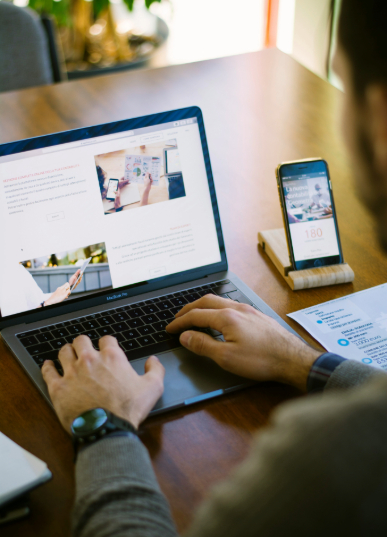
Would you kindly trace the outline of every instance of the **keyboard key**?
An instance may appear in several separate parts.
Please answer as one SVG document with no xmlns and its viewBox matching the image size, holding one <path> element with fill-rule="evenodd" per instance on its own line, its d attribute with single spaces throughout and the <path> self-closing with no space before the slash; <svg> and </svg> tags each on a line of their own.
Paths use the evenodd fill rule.
<svg viewBox="0 0 387 537">
<path fill-rule="evenodd" d="M 45 360 L 56 360 L 58 357 L 58 351 L 52 351 L 42 354 L 34 355 L 33 358 L 35 362 L 39 365 L 41 365 L 43 364 Z"/>
<path fill-rule="evenodd" d="M 56 339 L 50 342 L 50 343 L 54 348 L 59 350 L 60 348 L 66 344 L 67 344 L 67 341 L 63 338 L 59 338 L 61 339 Z M 48 344 L 47 342 L 46 344 Z"/>
<path fill-rule="evenodd" d="M 122 347 L 127 351 L 129 351 L 135 349 L 140 348 L 140 347 L 139 343 L 135 340 L 130 340 L 122 343 Z"/>
<path fill-rule="evenodd" d="M 96 320 L 92 321 L 86 321 L 82 322 L 83 325 L 86 330 L 92 330 L 97 328 L 101 326 L 100 325 L 98 321 Z"/>
<path fill-rule="evenodd" d="M 168 310 L 173 307 L 173 304 L 168 300 L 163 300 L 158 303 L 158 307 L 162 310 Z"/>
<path fill-rule="evenodd" d="M 132 309 L 127 312 L 130 317 L 130 318 L 134 319 L 135 318 L 140 317 L 144 315 L 144 312 L 139 308 L 134 308 L 136 309 Z"/>
<path fill-rule="evenodd" d="M 185 297 L 181 296 L 181 297 L 171 299 L 172 304 L 175 306 L 180 306 L 180 308 L 184 306 L 184 305 L 188 303 L 188 302 Z"/>
<path fill-rule="evenodd" d="M 199 290 L 198 295 L 201 297 L 211 294 L 215 295 L 214 291 L 210 290 L 212 289 L 207 289 L 205 290 L 200 291 Z"/>
<path fill-rule="evenodd" d="M 46 326 L 48 327 L 44 327 L 40 329 L 40 332 L 50 331 L 52 328 L 51 326 Z M 19 335 L 18 336 L 19 338 Z"/>
<path fill-rule="evenodd" d="M 49 341 L 53 339 L 53 335 L 49 332 L 46 332 L 38 334 L 37 333 L 36 338 L 37 340 L 42 343 L 46 341 Z"/>
<path fill-rule="evenodd" d="M 128 314 L 124 312 L 120 312 L 122 313 L 117 313 L 113 315 L 112 316 L 115 322 L 120 322 L 128 320 L 130 318 Z"/>
<path fill-rule="evenodd" d="M 128 323 L 129 328 L 137 328 L 144 325 L 143 321 L 139 318 L 134 318 L 136 319 L 132 319 L 126 322 Z"/>
<path fill-rule="evenodd" d="M 150 315 L 148 314 L 152 314 L 160 310 L 160 309 L 157 305 L 153 304 L 154 305 L 146 305 L 142 307 L 142 311 L 143 310 L 145 314 Z"/>
<path fill-rule="evenodd" d="M 34 336 L 30 336 L 20 339 L 20 341 L 25 347 L 26 347 L 37 344 L 39 342 L 37 338 Z"/>
<path fill-rule="evenodd" d="M 231 283 L 227 283 L 213 288 L 213 291 L 218 295 L 234 291 L 237 291 L 237 288 Z"/>
<path fill-rule="evenodd" d="M 126 339 L 123 332 L 118 332 L 120 333 L 115 333 L 114 336 L 117 340 L 118 342 L 122 342 Z"/>
<path fill-rule="evenodd" d="M 123 332 L 122 334 L 126 340 L 134 339 L 135 338 L 140 337 L 140 334 L 138 330 L 134 329 Z"/>
<path fill-rule="evenodd" d="M 85 318 L 87 321 L 91 321 L 95 319 L 95 314 L 91 314 L 93 315 L 86 316 Z"/>
<path fill-rule="evenodd" d="M 98 318 L 98 322 L 99 322 L 101 326 L 109 326 L 115 323 L 115 322 L 112 316 L 107 315 L 101 316 L 103 317 Z"/>
<path fill-rule="evenodd" d="M 95 330 L 87 330 L 89 331 L 85 331 L 82 333 L 91 339 L 91 340 L 93 339 L 100 338 Z"/>
<path fill-rule="evenodd" d="M 57 329 L 62 328 L 64 327 L 64 323 L 58 323 L 52 327 L 50 328 L 54 328 Z"/>
<path fill-rule="evenodd" d="M 84 328 L 79 324 L 75 325 L 72 325 L 67 328 L 68 332 L 72 335 L 76 335 L 75 336 L 84 332 Z"/>
<path fill-rule="evenodd" d="M 152 327 L 151 325 L 147 325 L 139 328 L 138 331 L 140 334 L 145 336 L 146 335 L 153 334 L 155 331 Z"/>
<path fill-rule="evenodd" d="M 21 339 L 25 337 L 33 336 L 39 333 L 41 331 L 39 330 L 34 330 L 26 332 L 17 334 L 17 336 L 20 340 Z"/>
<path fill-rule="evenodd" d="M 154 333 L 152 337 L 158 342 L 164 341 L 168 340 L 172 338 L 172 336 L 164 330 L 163 332 Z"/>
<path fill-rule="evenodd" d="M 157 332 L 162 331 L 164 330 L 168 323 L 164 321 L 160 321 L 158 322 L 153 324 L 153 327 Z"/>
<path fill-rule="evenodd" d="M 145 302 L 139 302 L 138 301 L 137 306 L 141 307 L 146 304 L 145 303 Z"/>
<path fill-rule="evenodd" d="M 227 293 L 228 297 L 233 300 L 236 300 L 241 303 L 252 305 L 252 302 L 244 295 L 238 290 L 235 291 Z"/>
<path fill-rule="evenodd" d="M 127 323 L 125 322 L 120 322 L 118 323 L 112 324 L 111 327 L 115 333 L 119 332 L 123 332 L 123 331 L 128 329 L 129 327 Z"/>
<path fill-rule="evenodd" d="M 150 345 L 154 343 L 155 343 L 155 341 L 152 336 L 148 335 L 150 336 L 146 336 L 138 338 L 137 341 L 142 347 Z"/>
<path fill-rule="evenodd" d="M 189 302 L 194 302 L 194 301 L 199 299 L 200 297 L 200 295 L 196 293 L 192 293 L 190 294 L 186 294 L 184 298 Z"/>
<path fill-rule="evenodd" d="M 149 314 L 151 315 L 146 315 L 141 318 L 146 324 L 151 324 L 158 321 L 158 318 L 153 314 Z"/>
<path fill-rule="evenodd" d="M 181 309 L 181 307 L 173 307 L 175 308 L 171 308 L 171 310 L 170 310 L 173 315 L 175 316 Z"/>
<path fill-rule="evenodd" d="M 55 339 L 60 338 L 62 338 L 69 335 L 69 333 L 67 329 L 65 328 L 59 328 L 61 329 L 54 330 L 50 333 L 54 336 Z"/>
<path fill-rule="evenodd" d="M 157 316 L 159 320 L 166 320 L 173 319 L 174 317 L 174 315 L 169 311 L 159 311 L 161 312 L 157 312 L 156 315 Z"/>
<path fill-rule="evenodd" d="M 100 337 L 102 337 L 106 335 L 110 335 L 114 333 L 114 331 L 111 326 L 103 326 L 105 327 L 101 327 L 96 330 Z"/>
<path fill-rule="evenodd" d="M 53 346 L 49 342 L 45 342 L 40 344 L 29 347 L 28 350 L 29 354 L 33 356 L 48 352 L 53 350 Z"/>
</svg>

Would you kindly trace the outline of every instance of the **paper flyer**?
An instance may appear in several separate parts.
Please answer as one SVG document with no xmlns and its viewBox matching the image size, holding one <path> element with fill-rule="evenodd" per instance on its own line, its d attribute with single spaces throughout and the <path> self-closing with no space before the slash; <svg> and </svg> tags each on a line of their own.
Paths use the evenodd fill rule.
<svg viewBox="0 0 387 537">
<path fill-rule="evenodd" d="M 302 326 L 328 351 L 387 371 L 387 283 L 378 286 L 338 299 L 292 313 L 287 315 Z"/>
<path fill-rule="evenodd" d="M 124 178 L 132 183 L 143 184 L 145 173 L 150 173 L 152 180 L 152 186 L 158 186 L 159 184 L 161 163 L 160 157 L 154 157 L 146 155 L 125 155 L 125 169 Z"/>
</svg>

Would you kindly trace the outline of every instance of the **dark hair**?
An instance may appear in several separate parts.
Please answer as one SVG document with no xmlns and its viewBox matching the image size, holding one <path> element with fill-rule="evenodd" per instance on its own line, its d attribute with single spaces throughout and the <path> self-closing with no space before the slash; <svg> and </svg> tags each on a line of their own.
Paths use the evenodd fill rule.
<svg viewBox="0 0 387 537">
<path fill-rule="evenodd" d="M 358 96 L 362 97 L 367 86 L 372 83 L 387 83 L 387 0 L 342 0 L 341 11 L 338 26 L 338 40 L 351 65 L 354 88 Z"/>
<path fill-rule="evenodd" d="M 98 178 L 99 185 L 101 193 L 102 194 L 105 189 L 104 186 L 105 178 L 105 174 L 102 168 L 98 165 L 96 167 Z"/>
</svg>

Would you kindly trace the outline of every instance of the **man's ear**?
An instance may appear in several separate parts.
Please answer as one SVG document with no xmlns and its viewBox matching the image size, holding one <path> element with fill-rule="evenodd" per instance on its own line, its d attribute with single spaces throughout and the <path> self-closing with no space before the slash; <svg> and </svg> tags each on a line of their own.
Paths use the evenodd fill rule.
<svg viewBox="0 0 387 537">
<path fill-rule="evenodd" d="M 365 96 L 365 100 L 366 120 L 368 124 L 367 129 L 370 136 L 370 140 L 374 157 L 374 165 L 376 170 L 385 177 L 387 177 L 387 86 L 380 84 L 373 84 L 366 89 Z"/>
</svg>

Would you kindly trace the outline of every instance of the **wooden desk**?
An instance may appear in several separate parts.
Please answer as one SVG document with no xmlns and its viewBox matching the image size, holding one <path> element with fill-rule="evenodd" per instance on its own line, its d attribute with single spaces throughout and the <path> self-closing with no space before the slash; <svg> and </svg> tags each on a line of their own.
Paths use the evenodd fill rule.
<svg viewBox="0 0 387 537">
<path fill-rule="evenodd" d="M 386 263 L 374 238 L 371 220 L 354 195 L 349 168 L 338 132 L 338 107 L 343 99 L 340 92 L 276 49 L 233 57 L 147 71 L 138 71 L 0 95 L 1 142 L 197 104 L 203 110 L 230 267 L 285 319 L 286 313 L 386 282 Z M 253 433 L 265 425 L 273 408 L 285 400 L 298 395 L 296 391 L 282 385 L 264 384 L 231 395 L 151 419 L 144 426 L 143 441 L 149 450 L 162 488 L 171 503 L 173 515 L 180 531 L 187 527 L 197 506 L 214 483 L 226 477 L 230 471 L 248 452 Z M 263 252 L 257 248 L 257 230 L 280 227 L 282 223 L 274 173 L 275 166 L 282 161 L 316 156 L 326 157 L 330 166 L 345 258 L 356 273 L 355 283 L 328 288 L 292 292 Z M 54 477 L 52 482 L 31 493 L 32 517 L 1 530 L 3 537 L 16 535 L 47 537 L 68 535 L 70 524 L 69 518 L 73 494 L 73 469 L 71 443 L 52 413 L 5 347 L 0 344 L 0 430 L 48 463 Z M 312 339 L 291 320 L 290 324 L 307 340 Z"/>
</svg>

